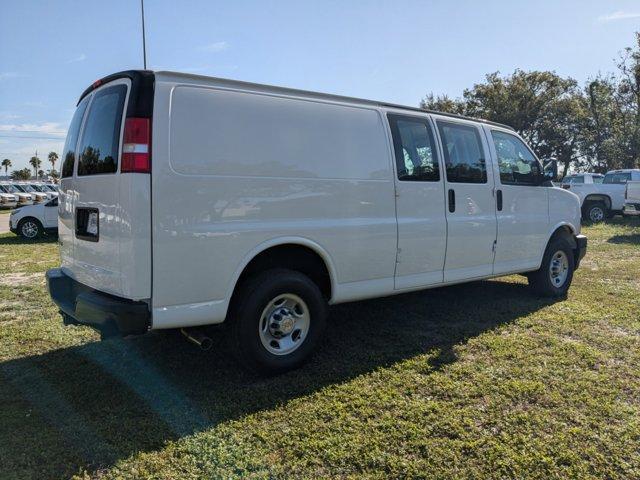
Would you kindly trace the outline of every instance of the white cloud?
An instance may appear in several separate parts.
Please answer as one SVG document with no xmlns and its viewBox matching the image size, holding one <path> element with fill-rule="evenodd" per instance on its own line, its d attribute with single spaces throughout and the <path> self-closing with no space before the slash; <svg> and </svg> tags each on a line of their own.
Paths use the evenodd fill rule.
<svg viewBox="0 0 640 480">
<path fill-rule="evenodd" d="M 85 60 L 86 60 L 87 56 L 83 53 L 66 61 L 65 63 L 69 64 L 72 63 L 81 62 Z"/>
<path fill-rule="evenodd" d="M 23 133 L 38 133 L 48 135 L 66 135 L 66 130 L 59 122 L 43 122 L 41 123 L 5 124 L 0 124 L 0 132 Z"/>
<path fill-rule="evenodd" d="M 209 52 L 220 52 L 225 50 L 229 47 L 228 42 L 224 41 L 220 41 L 205 45 L 198 48 L 202 51 Z"/>
<path fill-rule="evenodd" d="M 612 13 L 598 17 L 598 22 L 607 22 L 630 19 L 640 18 L 640 12 L 631 12 L 617 11 Z"/>
<path fill-rule="evenodd" d="M 7 111 L 0 111 L 0 119 L 3 120 L 7 121 L 10 120 L 14 120 L 19 118 L 22 116 L 14 114 Z"/>
<path fill-rule="evenodd" d="M 13 78 L 23 77 L 26 75 L 16 72 L 0 72 L 0 81 Z"/>
</svg>

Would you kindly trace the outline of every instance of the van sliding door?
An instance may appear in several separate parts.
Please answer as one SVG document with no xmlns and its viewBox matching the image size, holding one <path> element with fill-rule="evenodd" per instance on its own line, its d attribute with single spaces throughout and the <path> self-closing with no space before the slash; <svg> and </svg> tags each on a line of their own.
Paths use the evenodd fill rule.
<svg viewBox="0 0 640 480">
<path fill-rule="evenodd" d="M 443 181 L 439 166 L 437 151 L 431 124 L 428 118 L 423 116 L 409 116 L 388 114 L 393 139 L 396 163 L 396 203 L 398 227 L 398 248 L 395 281 L 395 289 L 404 289 L 442 283 L 446 244 L 446 225 Z"/>
</svg>

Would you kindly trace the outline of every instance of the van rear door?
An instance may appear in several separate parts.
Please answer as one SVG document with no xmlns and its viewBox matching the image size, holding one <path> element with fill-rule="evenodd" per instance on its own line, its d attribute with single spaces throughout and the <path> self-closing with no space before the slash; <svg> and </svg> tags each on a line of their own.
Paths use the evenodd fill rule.
<svg viewBox="0 0 640 480">
<path fill-rule="evenodd" d="M 130 131 L 140 126 L 139 107 L 141 94 L 148 97 L 149 92 L 140 87 L 140 72 L 127 72 L 108 77 L 84 94 L 70 128 L 65 149 L 59 211 L 62 269 L 77 281 L 97 290 L 133 300 L 149 299 L 151 294 L 150 174 L 150 108 L 142 124 L 146 125 L 146 146 L 128 143 L 128 138 L 141 133 Z M 146 169 L 131 169 L 132 161 L 141 159 L 139 154 L 146 154 Z M 76 123 L 81 125 L 75 133 Z"/>
</svg>

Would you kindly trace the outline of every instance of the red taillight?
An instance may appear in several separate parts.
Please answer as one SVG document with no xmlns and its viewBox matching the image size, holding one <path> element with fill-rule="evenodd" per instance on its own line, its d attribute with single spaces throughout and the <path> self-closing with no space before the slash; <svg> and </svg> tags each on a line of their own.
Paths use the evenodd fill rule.
<svg viewBox="0 0 640 480">
<path fill-rule="evenodd" d="M 121 172 L 126 173 L 126 172 L 151 173 L 151 121 L 147 118 L 126 118 L 125 124 L 122 153 L 122 161 Z"/>
</svg>

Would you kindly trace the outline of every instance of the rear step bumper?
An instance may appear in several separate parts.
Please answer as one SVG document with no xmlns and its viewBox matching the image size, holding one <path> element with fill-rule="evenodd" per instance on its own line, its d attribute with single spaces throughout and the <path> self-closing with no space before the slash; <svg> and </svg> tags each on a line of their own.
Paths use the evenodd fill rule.
<svg viewBox="0 0 640 480">
<path fill-rule="evenodd" d="M 51 297 L 59 308 L 65 325 L 84 325 L 93 328 L 101 333 L 102 338 L 121 336 L 144 333 L 149 330 L 151 317 L 148 304 L 118 297 L 98 291 L 76 281 L 58 268 L 46 271 L 47 286 Z"/>
</svg>

